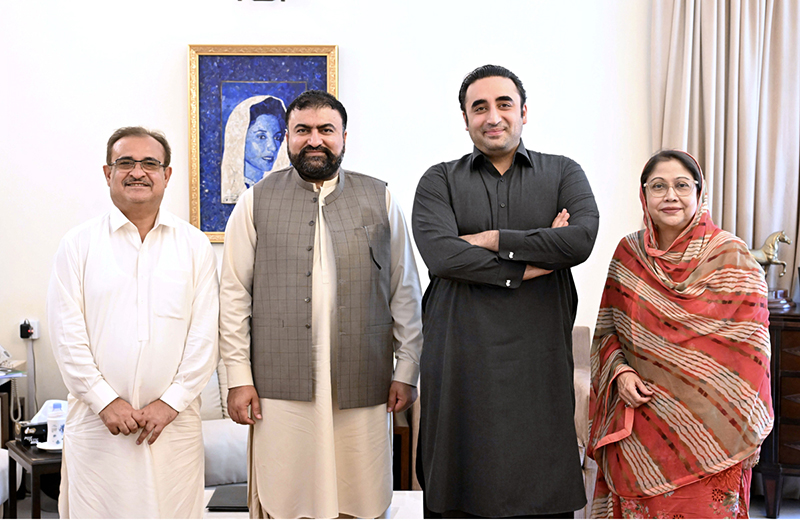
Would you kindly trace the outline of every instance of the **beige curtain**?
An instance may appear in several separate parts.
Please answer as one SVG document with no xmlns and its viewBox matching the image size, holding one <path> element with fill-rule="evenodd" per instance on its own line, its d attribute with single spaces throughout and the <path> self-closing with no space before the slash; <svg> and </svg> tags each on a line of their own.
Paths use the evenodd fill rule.
<svg viewBox="0 0 800 521">
<path fill-rule="evenodd" d="M 710 191 L 710 206 L 713 220 L 721 227 L 739 236 L 753 248 L 759 248 L 771 232 L 783 229 L 794 243 L 780 246 L 778 257 L 790 265 L 786 277 L 778 278 L 779 268 L 772 267 L 767 276 L 771 287 L 791 289 L 796 284 L 798 259 L 796 246 L 800 237 L 798 214 L 800 183 L 800 2 L 795 0 L 653 0 L 651 58 L 653 149 L 678 148 L 692 153 L 703 167 Z"/>
</svg>

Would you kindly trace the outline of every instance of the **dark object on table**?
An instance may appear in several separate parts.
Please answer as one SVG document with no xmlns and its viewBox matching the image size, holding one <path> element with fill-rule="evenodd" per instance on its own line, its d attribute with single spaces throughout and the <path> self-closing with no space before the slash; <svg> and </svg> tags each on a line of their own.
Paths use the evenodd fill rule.
<svg viewBox="0 0 800 521">
<path fill-rule="evenodd" d="M 234 484 L 232 485 L 223 485 L 216 488 L 207 506 L 208 511 L 225 512 L 248 512 L 247 499 L 247 484 Z"/>
<path fill-rule="evenodd" d="M 23 446 L 27 447 L 48 441 L 47 440 L 47 423 L 32 423 L 25 421 L 15 422 L 14 428 L 15 432 L 15 439 L 20 442 Z"/>
</svg>

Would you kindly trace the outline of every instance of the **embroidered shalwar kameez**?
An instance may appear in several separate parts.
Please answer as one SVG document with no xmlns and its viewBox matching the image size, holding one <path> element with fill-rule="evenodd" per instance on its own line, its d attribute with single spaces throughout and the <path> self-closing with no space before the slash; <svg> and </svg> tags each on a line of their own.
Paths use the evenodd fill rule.
<svg viewBox="0 0 800 521">
<path fill-rule="evenodd" d="M 385 404 L 341 410 L 337 403 L 334 374 L 336 310 L 336 258 L 322 209 L 325 199 L 336 187 L 339 177 L 324 182 L 319 194 L 320 205 L 315 227 L 312 278 L 312 322 L 313 397 L 311 402 L 261 398 L 262 419 L 251 429 L 249 452 L 249 504 L 251 517 L 296 518 L 334 518 L 342 514 L 363 518 L 381 517 L 390 506 L 392 493 L 390 421 Z M 247 303 L 253 278 L 256 232 L 253 222 L 253 189 L 248 189 L 241 197 L 228 222 L 222 272 L 221 347 L 229 375 L 229 387 L 253 384 L 249 360 L 249 336 L 229 334 L 251 311 Z M 391 311 L 395 322 L 394 335 L 398 343 L 394 380 L 416 385 L 420 352 L 422 348 L 419 281 L 403 214 L 387 190 L 386 201 L 391 231 Z"/>
<path fill-rule="evenodd" d="M 65 429 L 59 514 L 63 518 L 195 518 L 203 516 L 204 463 L 199 395 L 217 365 L 218 287 L 215 256 L 205 234 L 161 208 L 152 229 L 142 242 L 137 228 L 115 207 L 108 213 L 71 230 L 62 241 L 57 254 L 48 292 L 48 317 L 54 354 L 69 392 L 69 408 Z M 180 414 L 165 428 L 155 443 L 136 445 L 138 434 L 113 436 L 97 414 L 119 396 L 138 410 L 160 398 Z"/>
</svg>

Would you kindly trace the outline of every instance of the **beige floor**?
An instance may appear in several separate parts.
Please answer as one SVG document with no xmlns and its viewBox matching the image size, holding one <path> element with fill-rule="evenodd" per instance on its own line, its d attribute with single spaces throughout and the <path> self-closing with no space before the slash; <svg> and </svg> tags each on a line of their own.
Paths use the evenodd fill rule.
<svg viewBox="0 0 800 521">
<path fill-rule="evenodd" d="M 422 501 L 421 492 L 413 492 L 399 491 L 394 494 L 394 499 L 391 509 L 391 519 L 422 519 Z M 800 500 L 784 499 L 782 503 L 780 519 L 800 519 Z M 766 519 L 763 496 L 754 496 L 751 503 L 751 519 Z M 58 519 L 55 501 L 48 498 L 43 498 L 43 506 L 46 510 L 42 512 L 42 519 Z M 214 513 L 206 512 L 204 517 L 208 519 L 247 519 L 248 515 L 244 513 L 233 514 L 227 513 Z M 18 515 L 20 519 L 30 518 L 31 501 L 29 497 L 18 503 Z M 206 502 L 211 496 L 213 490 L 209 489 L 206 493 Z"/>
<path fill-rule="evenodd" d="M 413 491 L 395 491 L 394 493 L 390 516 L 391 519 L 422 519 L 423 515 L 422 500 L 422 493 Z M 246 519 L 249 517 L 247 513 L 232 513 L 212 512 L 206 511 L 203 518 L 208 519 Z M 207 489 L 205 492 L 205 500 L 207 504 L 213 493 L 213 489 Z"/>
<path fill-rule="evenodd" d="M 415 491 L 395 491 L 391 511 L 391 519 L 423 519 L 422 498 L 422 493 Z M 800 519 L 800 500 L 784 499 L 782 503 L 780 519 Z M 766 519 L 763 496 L 752 497 L 750 513 L 752 519 Z M 211 519 L 230 519 L 234 518 L 245 519 L 249 517 L 247 513 L 213 513 L 206 511 L 204 518 Z M 206 493 L 206 503 L 210 498 L 213 490 L 208 489 Z"/>
</svg>

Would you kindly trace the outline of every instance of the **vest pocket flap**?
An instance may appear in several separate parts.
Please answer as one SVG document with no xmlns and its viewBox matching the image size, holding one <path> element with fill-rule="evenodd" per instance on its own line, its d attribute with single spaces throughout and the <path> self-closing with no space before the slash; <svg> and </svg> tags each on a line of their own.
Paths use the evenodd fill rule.
<svg viewBox="0 0 800 521">
<path fill-rule="evenodd" d="M 373 264 L 378 270 L 382 270 L 386 266 L 388 267 L 389 258 L 384 258 L 383 252 L 386 251 L 389 244 L 389 231 L 387 225 L 378 222 L 377 224 L 367 225 L 354 229 L 357 235 L 365 236 L 371 260 Z"/>
</svg>

